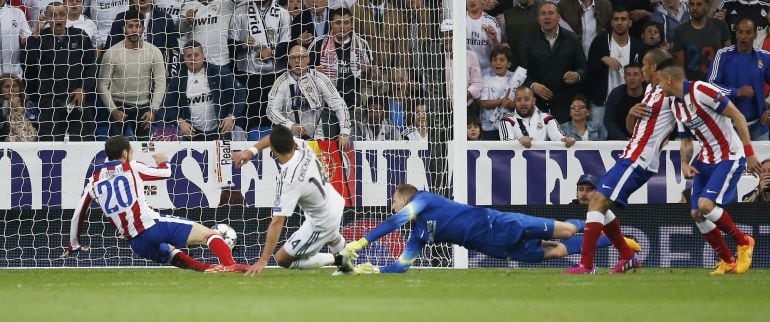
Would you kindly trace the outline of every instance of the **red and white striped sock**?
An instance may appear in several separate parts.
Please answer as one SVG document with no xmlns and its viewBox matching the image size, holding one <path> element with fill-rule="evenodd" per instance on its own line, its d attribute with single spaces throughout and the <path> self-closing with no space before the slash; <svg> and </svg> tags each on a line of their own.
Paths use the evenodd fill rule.
<svg viewBox="0 0 770 322">
<path fill-rule="evenodd" d="M 604 215 L 597 211 L 589 211 L 587 214 L 581 250 L 581 259 L 580 264 L 587 269 L 593 269 L 594 265 L 594 260 L 597 242 L 601 234 L 604 220 Z"/>
<path fill-rule="evenodd" d="M 235 264 L 235 262 L 232 256 L 231 250 L 221 236 L 216 234 L 208 237 L 207 244 L 212 253 L 218 258 L 221 265 L 225 266 L 229 266 Z"/>
<path fill-rule="evenodd" d="M 174 266 L 184 269 L 188 269 L 198 271 L 204 271 L 213 265 L 205 263 L 200 262 L 192 258 L 185 253 L 177 249 L 172 252 L 172 257 L 170 263 Z"/>
</svg>

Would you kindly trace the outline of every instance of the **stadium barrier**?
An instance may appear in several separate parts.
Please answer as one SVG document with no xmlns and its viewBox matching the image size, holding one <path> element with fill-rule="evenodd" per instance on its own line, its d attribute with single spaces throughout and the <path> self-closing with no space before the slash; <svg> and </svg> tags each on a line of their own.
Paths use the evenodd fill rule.
<svg viewBox="0 0 770 322">
<path fill-rule="evenodd" d="M 67 267 L 153 266 L 157 264 L 133 256 L 127 242 L 116 235 L 116 231 L 101 215 L 99 210 L 93 208 L 83 228 L 82 244 L 92 247 L 91 253 L 63 260 L 59 258 L 67 244 L 71 214 L 70 210 L 52 209 L 42 210 L 1 210 L 0 231 L 0 268 Z M 703 240 L 689 216 L 689 207 L 685 204 L 653 204 L 649 205 L 631 205 L 628 209 L 616 211 L 623 225 L 624 233 L 637 239 L 643 247 L 642 258 L 646 267 L 712 267 L 716 259 L 712 250 Z M 163 210 L 164 214 L 186 217 L 209 226 L 219 223 L 227 223 L 237 231 L 239 237 L 233 253 L 237 260 L 253 263 L 261 251 L 270 214 L 270 208 L 219 207 L 215 209 L 207 208 Z M 770 208 L 768 203 L 734 204 L 727 208 L 741 229 L 755 237 L 757 244 L 754 257 L 754 268 L 770 268 Z M 358 239 L 382 220 L 381 214 L 388 211 L 383 207 L 347 208 L 343 221 L 343 235 L 349 240 Z M 403 249 L 409 230 L 405 228 L 398 232 L 394 232 L 367 248 L 362 254 L 360 261 L 371 261 L 381 266 L 395 259 Z M 585 217 L 585 207 L 580 205 L 530 206 L 497 207 L 498 209 L 560 219 Z M 577 262 L 579 255 L 539 264 L 525 264 L 489 258 L 474 252 L 469 252 L 469 267 L 566 267 Z M 440 245 L 427 248 L 414 266 L 421 267 L 451 267 L 453 260 L 450 247 Z M 597 265 L 604 268 L 615 263 L 618 253 L 608 248 L 598 250 Z M 285 240 L 300 224 L 301 216 L 296 214 L 290 218 L 280 240 Z M 215 259 L 205 248 L 195 247 L 189 250 L 192 256 L 214 263 Z M 734 250 L 734 242 L 726 235 L 729 245 Z"/>
</svg>

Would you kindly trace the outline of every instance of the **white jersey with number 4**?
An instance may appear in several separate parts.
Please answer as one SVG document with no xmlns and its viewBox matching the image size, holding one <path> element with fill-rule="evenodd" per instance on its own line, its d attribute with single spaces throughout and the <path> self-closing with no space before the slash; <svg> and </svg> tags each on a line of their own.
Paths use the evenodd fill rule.
<svg viewBox="0 0 770 322">
<path fill-rule="evenodd" d="M 70 228 L 70 250 L 79 247 L 80 228 L 92 200 L 96 200 L 104 214 L 117 229 L 120 235 L 128 239 L 135 237 L 155 224 L 155 220 L 161 216 L 147 204 L 144 191 L 144 181 L 150 181 L 167 179 L 172 175 L 167 163 L 163 163 L 156 167 L 152 167 L 137 161 L 123 162 L 119 161 L 105 162 L 100 169 L 90 178 L 84 189 L 83 195 L 78 203 L 73 215 Z"/>
<path fill-rule="evenodd" d="M 288 162 L 282 165 L 276 181 L 276 193 L 273 211 L 273 216 L 291 216 L 298 203 L 304 214 L 305 218 L 312 226 L 314 231 L 321 231 L 338 230 L 340 225 L 345 203 L 344 199 L 329 182 L 321 164 L 311 147 L 303 140 L 295 138 L 297 148 L 292 157 Z"/>
</svg>

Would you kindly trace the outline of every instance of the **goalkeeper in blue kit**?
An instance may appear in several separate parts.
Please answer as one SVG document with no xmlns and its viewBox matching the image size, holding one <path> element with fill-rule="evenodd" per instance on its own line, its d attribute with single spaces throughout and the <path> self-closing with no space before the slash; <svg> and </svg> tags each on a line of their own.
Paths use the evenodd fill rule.
<svg viewBox="0 0 770 322">
<path fill-rule="evenodd" d="M 571 219 L 564 222 L 517 213 L 508 213 L 486 208 L 462 204 L 425 191 L 419 191 L 413 185 L 405 184 L 397 187 L 392 198 L 392 207 L 393 215 L 358 240 L 347 244 L 345 249 L 353 258 L 357 258 L 357 252 L 378 239 L 413 220 L 412 231 L 403 252 L 395 263 L 382 267 L 376 267 L 369 263 L 356 266 L 356 273 L 403 273 L 407 271 L 426 244 L 446 242 L 463 246 L 495 258 L 531 263 L 536 263 L 548 259 L 563 257 L 581 252 L 582 236 L 574 236 L 585 228 L 585 222 L 577 219 Z M 601 236 L 598 246 L 608 247 L 612 244 L 606 236 Z M 639 244 L 632 239 L 627 238 L 630 247 L 637 252 L 641 250 Z M 551 239 L 562 240 L 557 242 Z"/>
</svg>

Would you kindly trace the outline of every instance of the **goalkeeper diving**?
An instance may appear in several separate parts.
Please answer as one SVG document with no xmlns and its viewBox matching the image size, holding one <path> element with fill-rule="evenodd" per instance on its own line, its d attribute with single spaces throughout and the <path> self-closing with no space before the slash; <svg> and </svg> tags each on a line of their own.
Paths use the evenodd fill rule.
<svg viewBox="0 0 770 322">
<path fill-rule="evenodd" d="M 344 251 L 352 258 L 358 258 L 357 253 L 371 243 L 397 229 L 409 222 L 413 222 L 412 231 L 403 252 L 395 262 L 383 267 L 375 267 L 370 262 L 356 266 L 355 272 L 360 274 L 373 273 L 404 273 L 409 269 L 426 244 L 443 242 L 456 244 L 485 254 L 491 257 L 529 263 L 536 263 L 547 259 L 560 258 L 581 252 L 582 236 L 574 236 L 584 230 L 585 222 L 578 219 L 569 219 L 564 222 L 551 219 L 510 212 L 502 212 L 492 209 L 462 204 L 425 191 L 420 191 L 413 185 L 405 184 L 397 187 L 392 198 L 392 216 L 370 231 L 361 239 L 347 244 Z M 634 239 L 625 238 L 630 247 L 637 252 L 642 249 Z M 612 246 L 610 240 L 602 235 L 597 246 L 606 247 Z"/>
</svg>

